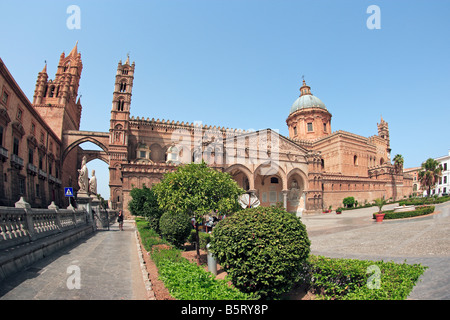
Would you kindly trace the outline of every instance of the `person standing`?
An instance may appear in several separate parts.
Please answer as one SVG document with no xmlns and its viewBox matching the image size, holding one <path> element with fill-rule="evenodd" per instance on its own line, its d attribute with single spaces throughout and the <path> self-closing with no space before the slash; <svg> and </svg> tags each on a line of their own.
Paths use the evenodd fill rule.
<svg viewBox="0 0 450 320">
<path fill-rule="evenodd" d="M 123 220 L 124 220 L 122 211 L 120 209 L 117 221 L 119 224 L 119 230 L 123 231 Z"/>
</svg>

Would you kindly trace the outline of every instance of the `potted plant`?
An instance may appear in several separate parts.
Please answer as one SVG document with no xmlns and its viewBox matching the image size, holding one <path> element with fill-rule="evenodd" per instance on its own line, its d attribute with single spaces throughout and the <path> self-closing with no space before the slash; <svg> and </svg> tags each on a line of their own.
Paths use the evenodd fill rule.
<svg viewBox="0 0 450 320">
<path fill-rule="evenodd" d="M 376 222 L 382 222 L 384 218 L 385 214 L 383 213 L 382 212 L 382 207 L 386 204 L 386 200 L 379 198 L 378 198 L 374 200 L 375 204 L 379 209 L 378 213 L 375 214 L 376 220 Z"/>
<path fill-rule="evenodd" d="M 336 210 L 336 214 L 341 214 L 343 209 L 340 207 L 339 206 Z"/>
</svg>

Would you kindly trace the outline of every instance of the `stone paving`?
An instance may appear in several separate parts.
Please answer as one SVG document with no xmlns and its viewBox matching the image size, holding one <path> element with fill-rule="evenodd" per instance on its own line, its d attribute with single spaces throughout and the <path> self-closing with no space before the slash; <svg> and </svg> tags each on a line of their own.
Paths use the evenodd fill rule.
<svg viewBox="0 0 450 320">
<path fill-rule="evenodd" d="M 100 300 L 144 300 L 148 298 L 139 261 L 134 222 L 125 220 L 124 225 L 124 231 L 119 231 L 117 223 L 111 226 L 110 231 L 99 231 L 93 235 L 82 239 L 75 243 L 34 264 L 25 271 L 11 277 L 0 284 L 0 300 L 89 300 L 93 299 Z"/>
<path fill-rule="evenodd" d="M 423 264 L 428 267 L 408 299 L 430 299 L 435 300 L 450 299 L 450 275 L 448 268 L 450 261 L 450 203 L 436 205 L 436 213 L 431 216 L 389 221 L 385 220 L 381 223 L 376 223 L 372 218 L 372 213 L 376 211 L 376 207 L 346 211 L 339 215 L 332 213 L 303 216 L 302 220 L 306 226 L 311 240 L 311 249 L 313 254 L 335 257 L 402 262 Z M 98 231 L 95 235 L 85 238 L 34 264 L 25 271 L 13 276 L 0 284 L 0 300 L 38 299 L 43 300 L 86 300 L 90 299 L 109 300 L 148 300 L 148 286 L 142 273 L 137 246 L 134 221 L 125 221 L 124 227 L 125 231 L 119 231 L 117 223 L 111 227 L 111 231 Z M 73 278 L 76 274 L 75 270 L 79 270 L 80 288 L 68 289 L 74 286 Z M 395 205 L 388 205 L 384 209 L 392 209 Z"/>
<path fill-rule="evenodd" d="M 435 300 L 450 299 L 450 274 L 448 270 L 450 263 L 450 203 L 437 204 L 435 214 L 425 217 L 419 217 L 397 220 L 385 220 L 381 223 L 376 223 L 372 218 L 372 214 L 377 211 L 376 207 L 346 211 L 339 215 L 332 213 L 317 215 L 304 216 L 302 220 L 307 227 L 308 232 L 311 242 L 311 250 L 313 254 L 331 257 L 353 258 L 357 259 L 393 261 L 401 263 L 405 261 L 410 264 L 419 263 L 429 267 L 422 276 L 410 295 L 409 299 L 431 299 Z M 392 209 L 395 205 L 389 205 L 382 208 L 385 210 Z"/>
</svg>

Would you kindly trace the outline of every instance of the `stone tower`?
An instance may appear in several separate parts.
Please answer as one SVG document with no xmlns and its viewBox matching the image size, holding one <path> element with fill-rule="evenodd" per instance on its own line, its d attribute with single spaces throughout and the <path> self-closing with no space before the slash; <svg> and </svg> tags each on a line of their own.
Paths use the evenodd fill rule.
<svg viewBox="0 0 450 320">
<path fill-rule="evenodd" d="M 386 156 L 389 161 L 390 159 L 390 152 L 391 154 L 390 142 L 389 133 L 388 124 L 381 116 L 381 120 L 380 123 L 377 123 L 378 131 L 378 136 L 384 140 L 386 144 Z"/>
<path fill-rule="evenodd" d="M 109 142 L 110 162 L 109 171 L 110 169 L 110 181 L 109 181 L 111 200 L 116 208 L 122 208 L 123 199 L 121 175 L 121 164 L 127 163 L 128 157 L 128 138 L 130 114 L 130 108 L 134 75 L 135 65 L 134 61 L 130 66 L 129 56 L 124 64 L 119 60 L 116 74 L 111 113 L 110 126 L 109 132 L 110 136 Z"/>
<path fill-rule="evenodd" d="M 38 75 L 33 100 L 33 106 L 38 113 L 52 126 L 53 130 L 62 141 L 62 130 L 79 130 L 80 124 L 82 106 L 78 97 L 78 91 L 82 69 L 81 53 L 78 54 L 77 43 L 67 57 L 64 52 L 61 54 L 54 80 L 48 79 L 47 68 L 47 64 Z"/>
</svg>

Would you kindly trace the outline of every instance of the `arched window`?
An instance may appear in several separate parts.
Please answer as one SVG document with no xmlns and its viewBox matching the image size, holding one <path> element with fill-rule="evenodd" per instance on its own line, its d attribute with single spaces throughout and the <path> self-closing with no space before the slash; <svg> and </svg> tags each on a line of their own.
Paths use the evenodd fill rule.
<svg viewBox="0 0 450 320">
<path fill-rule="evenodd" d="M 358 159 L 357 155 L 354 155 L 353 160 L 355 166 L 358 165 Z"/>
<path fill-rule="evenodd" d="M 122 92 L 126 92 L 126 88 L 127 86 L 126 82 L 122 82 L 120 85 L 120 90 L 118 91 Z"/>
<path fill-rule="evenodd" d="M 278 178 L 276 177 L 271 177 L 271 183 L 276 184 L 278 184 Z"/>
<path fill-rule="evenodd" d="M 117 108 L 118 111 L 124 111 L 124 100 L 122 99 L 118 101 Z"/>
</svg>

